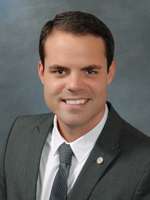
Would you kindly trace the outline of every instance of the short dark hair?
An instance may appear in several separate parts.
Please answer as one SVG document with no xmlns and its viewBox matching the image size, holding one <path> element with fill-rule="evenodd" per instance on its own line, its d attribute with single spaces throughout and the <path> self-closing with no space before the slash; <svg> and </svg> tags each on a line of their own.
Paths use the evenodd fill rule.
<svg viewBox="0 0 150 200">
<path fill-rule="evenodd" d="M 44 64 L 45 53 L 44 50 L 45 42 L 48 37 L 53 30 L 61 30 L 67 32 L 69 32 L 76 35 L 85 35 L 89 34 L 93 35 L 97 37 L 101 37 L 104 40 L 106 49 L 106 54 L 108 70 L 112 62 L 114 55 L 114 40 L 111 32 L 107 26 L 99 19 L 95 16 L 89 13 L 78 11 L 67 11 L 69 12 L 64 12 L 56 15 L 53 20 L 49 20 L 43 27 L 41 31 L 39 45 L 39 53 L 42 64 Z"/>
</svg>

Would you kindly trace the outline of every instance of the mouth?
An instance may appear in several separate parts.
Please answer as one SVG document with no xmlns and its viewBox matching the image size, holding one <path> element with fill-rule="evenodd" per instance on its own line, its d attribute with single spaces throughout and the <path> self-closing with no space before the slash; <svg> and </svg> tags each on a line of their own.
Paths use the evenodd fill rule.
<svg viewBox="0 0 150 200">
<path fill-rule="evenodd" d="M 82 98 L 80 99 L 64 99 L 62 100 L 65 104 L 70 105 L 82 105 L 86 104 L 89 100 L 89 99 Z"/>
</svg>

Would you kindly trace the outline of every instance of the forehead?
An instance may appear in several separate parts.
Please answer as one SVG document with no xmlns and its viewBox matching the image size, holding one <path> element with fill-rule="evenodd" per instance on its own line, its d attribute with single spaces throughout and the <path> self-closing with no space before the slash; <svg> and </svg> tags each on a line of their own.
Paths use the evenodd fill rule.
<svg viewBox="0 0 150 200">
<path fill-rule="evenodd" d="M 69 33 L 62 31 L 60 31 L 56 30 L 58 31 L 53 31 L 48 37 L 45 43 L 45 59 L 47 59 L 50 61 L 55 61 L 53 60 L 62 61 L 71 59 L 72 62 L 81 62 L 87 60 L 87 62 L 98 62 L 106 57 L 105 54 L 105 45 L 104 41 L 101 37 L 97 37 L 90 34 L 84 35 L 77 35 Z"/>
<path fill-rule="evenodd" d="M 105 50 L 105 43 L 103 38 L 89 34 L 83 35 L 70 33 L 68 32 L 58 30 L 54 30 L 47 38 L 45 42 L 45 49 L 49 48 L 50 46 L 57 47 L 70 47 L 72 46 L 77 47 L 79 48 L 88 46 L 95 49 L 102 51 Z"/>
</svg>

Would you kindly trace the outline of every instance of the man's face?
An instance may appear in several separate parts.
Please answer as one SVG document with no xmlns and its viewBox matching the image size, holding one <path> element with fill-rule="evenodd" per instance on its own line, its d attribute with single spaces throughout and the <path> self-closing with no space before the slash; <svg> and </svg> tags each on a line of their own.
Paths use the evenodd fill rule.
<svg viewBox="0 0 150 200">
<path fill-rule="evenodd" d="M 114 76 L 115 68 L 114 61 L 110 67 L 109 72 L 107 72 L 107 64 L 104 41 L 100 37 L 96 37 L 89 34 L 90 35 L 81 36 L 75 35 L 61 31 L 55 31 L 47 38 L 45 45 L 45 61 L 44 66 L 40 63 L 38 70 L 40 78 L 44 88 L 44 95 L 46 103 L 51 111 L 53 111 L 57 116 L 58 122 L 61 130 L 61 127 L 80 128 L 81 130 L 88 131 L 92 128 L 99 122 L 103 115 L 106 101 L 107 97 L 107 87 L 111 82 Z"/>
</svg>

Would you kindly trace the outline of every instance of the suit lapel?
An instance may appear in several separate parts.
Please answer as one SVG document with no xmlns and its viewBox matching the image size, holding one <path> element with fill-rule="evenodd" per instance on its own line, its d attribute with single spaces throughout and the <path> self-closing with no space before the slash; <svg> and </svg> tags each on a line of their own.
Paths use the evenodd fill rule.
<svg viewBox="0 0 150 200">
<path fill-rule="evenodd" d="M 77 179 L 75 184 L 69 195 L 68 200 L 85 200 L 89 197 L 97 182 L 101 180 L 109 166 L 119 154 L 119 134 L 121 127 L 121 119 L 113 109 L 114 108 L 110 107 L 109 115 L 107 121 L 103 130 L 96 143 L 78 178 Z M 28 154 L 31 155 L 27 157 L 26 175 L 25 179 L 26 187 L 27 192 L 26 197 L 29 199 L 35 199 L 36 195 L 36 190 L 37 184 L 36 186 L 40 164 L 40 160 L 43 148 L 49 132 L 51 132 L 52 128 L 53 120 L 53 114 L 52 117 L 48 116 L 39 125 L 35 126 L 29 138 L 32 143 L 29 144 L 28 150 Z M 103 157 L 103 163 L 99 164 L 97 162 L 97 158 Z"/>
<path fill-rule="evenodd" d="M 30 156 L 28 156 L 27 165 L 29 166 L 26 166 L 26 173 L 25 182 L 29 184 L 26 184 L 26 190 L 28 193 L 28 199 L 35 199 L 36 193 L 36 189 L 39 169 L 41 156 L 43 148 L 49 132 L 51 132 L 53 121 L 53 117 L 50 117 L 50 115 L 48 115 L 45 120 L 40 123 L 39 125 L 35 126 L 35 127 L 30 135 L 30 140 L 31 142 L 29 143 L 28 152 Z"/>
<path fill-rule="evenodd" d="M 119 116 L 117 114 L 112 107 L 110 107 L 109 114 L 107 121 L 103 130 L 97 141 L 95 146 L 92 151 L 81 172 L 78 178 L 77 179 L 75 184 L 68 197 L 68 200 L 74 200 L 78 199 L 79 200 L 84 200 L 88 199 L 93 190 L 95 186 L 101 179 L 105 174 L 108 167 L 117 157 L 118 156 L 120 151 L 119 146 L 119 134 L 121 127 L 121 120 Z M 99 158 L 102 157 L 104 162 L 100 163 L 98 162 L 98 158 Z"/>
</svg>

